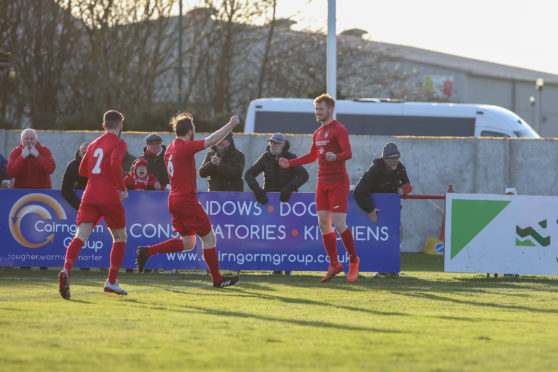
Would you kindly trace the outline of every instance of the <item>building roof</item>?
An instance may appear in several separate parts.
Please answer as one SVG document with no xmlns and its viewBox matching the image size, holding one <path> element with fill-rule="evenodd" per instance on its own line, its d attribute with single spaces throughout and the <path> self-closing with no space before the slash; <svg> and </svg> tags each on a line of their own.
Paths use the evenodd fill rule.
<svg viewBox="0 0 558 372">
<path fill-rule="evenodd" d="M 413 47 L 409 46 L 399 45 L 370 41 L 371 48 L 378 48 L 387 51 L 391 54 L 404 60 L 461 71 L 473 75 L 505 79 L 532 82 L 534 85 L 537 78 L 543 78 L 545 83 L 558 84 L 558 75 L 486 61 L 454 55 Z"/>
</svg>

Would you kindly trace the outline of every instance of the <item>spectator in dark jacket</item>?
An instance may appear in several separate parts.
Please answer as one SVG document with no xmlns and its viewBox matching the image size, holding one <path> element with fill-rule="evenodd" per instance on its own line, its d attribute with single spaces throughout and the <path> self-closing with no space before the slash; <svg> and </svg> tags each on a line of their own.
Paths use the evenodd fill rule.
<svg viewBox="0 0 558 372">
<path fill-rule="evenodd" d="M 166 165 L 164 160 L 164 156 L 166 151 L 166 146 L 162 145 L 162 137 L 154 132 L 145 137 L 146 145 L 144 149 L 144 154 L 139 157 L 147 161 L 149 170 L 157 179 L 161 185 L 162 189 L 168 188 L 169 180 Z"/>
<path fill-rule="evenodd" d="M 227 136 L 207 153 L 203 162 L 199 170 L 200 177 L 204 178 L 208 177 L 208 191 L 244 191 L 242 178 L 245 164 L 245 155 L 234 146 L 233 132 L 229 132 Z"/>
<path fill-rule="evenodd" d="M 0 156 L 0 182 L 4 180 L 5 179 L 9 178 L 6 171 L 7 167 L 7 160 L 1 153 Z"/>
<path fill-rule="evenodd" d="M 90 142 L 83 142 L 76 152 L 75 158 L 67 164 L 63 177 L 61 189 L 61 193 L 65 200 L 76 210 L 78 211 L 81 201 L 75 194 L 73 190 L 84 190 L 87 184 L 88 178 L 79 175 L 79 168 L 81 160 L 85 153 Z"/>
<path fill-rule="evenodd" d="M 265 192 L 281 192 L 280 199 L 283 203 L 288 201 L 292 192 L 298 191 L 301 186 L 308 181 L 309 176 L 307 171 L 302 166 L 298 166 L 287 168 L 281 168 L 278 163 L 279 158 L 293 159 L 297 157 L 294 153 L 289 152 L 290 144 L 286 137 L 281 133 L 276 133 L 267 140 L 268 144 L 266 150 L 254 164 L 246 171 L 245 176 L 246 182 L 255 195 L 257 201 L 261 204 L 265 204 L 269 201 Z M 263 189 L 257 182 L 256 177 L 263 172 Z"/>
<path fill-rule="evenodd" d="M 261 204 L 265 204 L 269 201 L 266 192 L 280 192 L 280 202 L 288 202 L 291 194 L 308 181 L 309 176 L 307 171 L 301 166 L 296 166 L 288 168 L 281 168 L 278 162 L 279 158 L 293 159 L 297 157 L 294 153 L 289 152 L 290 144 L 286 137 L 281 133 L 275 133 L 267 140 L 268 144 L 265 151 L 260 157 L 245 173 L 245 180 L 254 193 L 257 201 Z M 263 172 L 263 189 L 257 182 L 256 177 Z M 279 275 L 283 272 L 275 270 L 273 274 Z M 285 275 L 290 275 L 291 271 L 285 271 Z"/>
<path fill-rule="evenodd" d="M 367 213 L 373 223 L 377 223 L 378 219 L 377 213 L 381 211 L 376 208 L 370 195 L 372 193 L 398 193 L 402 196 L 411 192 L 412 188 L 404 165 L 399 161 L 400 153 L 395 143 L 387 143 L 382 150 L 382 157 L 373 160 L 371 165 L 361 178 L 355 188 L 354 194 L 357 205 Z"/>
<path fill-rule="evenodd" d="M 369 193 L 397 193 L 403 196 L 411 192 L 412 188 L 403 163 L 399 163 L 400 153 L 395 143 L 388 143 L 383 146 L 381 158 L 374 159 L 371 165 L 361 178 L 355 188 L 354 194 L 355 200 L 359 207 L 368 213 L 370 220 L 374 223 L 378 222 L 378 213 L 382 211 L 375 207 L 372 199 Z M 398 275 L 398 273 L 392 273 L 380 272 L 376 275 Z M 403 230 L 401 225 L 401 240 L 402 238 Z"/>
</svg>

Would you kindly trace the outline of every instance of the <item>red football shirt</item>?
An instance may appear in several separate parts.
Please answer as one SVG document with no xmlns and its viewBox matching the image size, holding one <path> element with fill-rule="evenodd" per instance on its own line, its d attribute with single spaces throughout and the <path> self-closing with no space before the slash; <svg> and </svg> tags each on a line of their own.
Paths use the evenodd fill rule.
<svg viewBox="0 0 558 372">
<path fill-rule="evenodd" d="M 292 166 L 307 164 L 313 162 L 318 158 L 318 182 L 348 182 L 348 177 L 345 165 L 345 161 L 351 158 L 352 154 L 347 130 L 338 120 L 334 120 L 325 126 L 321 126 L 314 132 L 311 152 L 296 159 L 289 160 L 289 165 Z M 336 154 L 336 159 L 331 162 L 326 160 L 326 152 L 331 152 Z"/>
<path fill-rule="evenodd" d="M 196 185 L 196 178 L 197 174 L 194 154 L 205 149 L 204 144 L 206 140 L 186 141 L 176 138 L 167 148 L 164 158 L 167 168 L 171 189 L 169 196 L 180 196 L 184 197 L 195 198 L 197 190 Z"/>
<path fill-rule="evenodd" d="M 108 200 L 120 201 L 120 197 L 118 190 L 126 190 L 123 180 L 123 175 L 122 166 L 127 150 L 127 146 L 125 142 L 117 136 L 111 133 L 105 133 L 90 144 L 80 164 L 79 173 L 82 176 L 88 177 L 88 182 L 82 199 L 92 203 L 104 203 Z"/>
</svg>

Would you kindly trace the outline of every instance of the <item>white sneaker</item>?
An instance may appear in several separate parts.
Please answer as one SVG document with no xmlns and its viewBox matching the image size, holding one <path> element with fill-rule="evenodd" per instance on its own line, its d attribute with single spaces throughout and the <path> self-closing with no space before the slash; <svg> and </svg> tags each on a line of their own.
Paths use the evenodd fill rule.
<svg viewBox="0 0 558 372">
<path fill-rule="evenodd" d="M 117 280 L 114 284 L 110 284 L 110 283 L 107 278 L 107 280 L 104 286 L 104 291 L 108 293 L 114 293 L 122 296 L 127 295 L 128 292 L 119 287 L 119 285 Z"/>
</svg>

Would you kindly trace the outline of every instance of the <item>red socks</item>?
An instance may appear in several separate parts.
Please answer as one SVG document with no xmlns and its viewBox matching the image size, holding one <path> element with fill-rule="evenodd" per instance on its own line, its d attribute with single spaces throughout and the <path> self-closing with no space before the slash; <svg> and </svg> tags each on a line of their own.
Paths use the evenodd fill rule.
<svg viewBox="0 0 558 372">
<path fill-rule="evenodd" d="M 333 232 L 326 234 L 322 235 L 323 243 L 331 264 L 339 263 L 337 255 L 337 244 L 335 232 Z"/>
<path fill-rule="evenodd" d="M 171 239 L 166 241 L 147 248 L 147 252 L 149 256 L 161 253 L 168 253 L 182 251 L 184 250 L 182 239 L 178 238 L 174 238 L 176 239 Z"/>
<path fill-rule="evenodd" d="M 125 242 L 114 242 L 112 248 L 110 258 L 110 267 L 108 277 L 108 281 L 112 284 L 116 283 L 118 271 L 122 264 L 124 258 L 125 252 Z"/>
<path fill-rule="evenodd" d="M 214 283 L 218 281 L 222 278 L 219 268 L 218 255 L 215 247 L 210 249 L 203 249 L 203 255 L 211 275 Z"/>
<path fill-rule="evenodd" d="M 71 276 L 71 270 L 78 258 L 80 251 L 84 244 L 84 242 L 77 238 L 73 238 L 71 242 L 67 249 L 65 258 L 64 269 L 67 270 L 69 276 Z"/>
<path fill-rule="evenodd" d="M 341 237 L 346 250 L 349 255 L 349 258 L 351 263 L 355 263 L 356 262 L 358 258 L 357 256 L 355 247 L 352 233 L 349 227 L 344 232 L 340 234 Z"/>
</svg>

